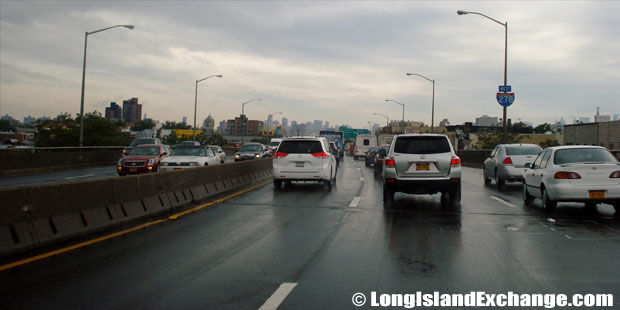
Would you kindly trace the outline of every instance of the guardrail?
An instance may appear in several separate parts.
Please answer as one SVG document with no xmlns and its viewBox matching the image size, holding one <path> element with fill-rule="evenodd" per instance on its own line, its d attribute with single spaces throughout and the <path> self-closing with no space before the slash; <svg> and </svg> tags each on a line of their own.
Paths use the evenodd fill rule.
<svg viewBox="0 0 620 310">
<path fill-rule="evenodd" d="M 272 174 L 272 159 L 260 159 L 250 161 L 182 170 L 161 172 L 108 179 L 0 189 L 0 257 L 9 255 L 104 230 L 115 229 L 130 222 L 139 221 L 149 217 L 167 215 L 194 202 L 199 202 L 261 180 L 270 178 Z"/>
</svg>

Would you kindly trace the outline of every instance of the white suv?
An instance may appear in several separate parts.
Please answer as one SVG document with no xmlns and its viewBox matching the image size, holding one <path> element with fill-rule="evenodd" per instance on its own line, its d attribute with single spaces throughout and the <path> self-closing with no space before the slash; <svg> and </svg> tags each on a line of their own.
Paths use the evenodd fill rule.
<svg viewBox="0 0 620 310">
<path fill-rule="evenodd" d="M 328 139 L 321 137 L 290 137 L 283 139 L 273 157 L 273 169 L 274 187 L 278 190 L 281 186 L 283 181 L 305 181 L 324 182 L 330 187 L 335 182 L 337 169 L 336 158 L 337 154 L 333 154 L 330 150 Z"/>
<path fill-rule="evenodd" d="M 388 151 L 381 149 L 379 154 L 384 157 L 383 166 L 383 199 L 386 204 L 390 204 L 393 200 L 395 191 L 411 194 L 430 194 L 441 193 L 442 205 L 459 206 L 461 198 L 461 161 L 452 148 L 447 136 L 438 134 L 404 134 L 395 137 Z"/>
</svg>

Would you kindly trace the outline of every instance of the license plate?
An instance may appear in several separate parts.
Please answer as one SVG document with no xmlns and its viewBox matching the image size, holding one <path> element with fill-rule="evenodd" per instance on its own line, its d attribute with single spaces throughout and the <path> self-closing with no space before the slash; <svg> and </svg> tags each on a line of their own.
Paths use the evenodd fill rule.
<svg viewBox="0 0 620 310">
<path fill-rule="evenodd" d="M 174 168 L 174 170 L 181 170 L 183 168 Z"/>
<path fill-rule="evenodd" d="M 297 162 L 295 163 L 296 167 L 302 167 L 303 169 L 304 165 L 304 162 Z"/>
<path fill-rule="evenodd" d="M 430 170 L 430 165 L 427 163 L 421 163 L 423 164 L 418 163 L 417 165 L 416 163 L 416 170 L 419 171 L 426 171 Z"/>
<path fill-rule="evenodd" d="M 137 172 L 137 168 L 130 168 L 129 171 L 132 172 Z"/>
<path fill-rule="evenodd" d="M 588 196 L 589 199 L 602 199 L 606 198 L 605 191 L 589 191 Z"/>
</svg>

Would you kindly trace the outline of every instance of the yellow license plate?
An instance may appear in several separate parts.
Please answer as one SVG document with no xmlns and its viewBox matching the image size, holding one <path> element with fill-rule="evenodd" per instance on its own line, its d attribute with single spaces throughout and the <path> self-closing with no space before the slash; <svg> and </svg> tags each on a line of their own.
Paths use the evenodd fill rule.
<svg viewBox="0 0 620 310">
<path fill-rule="evenodd" d="M 589 191 L 588 198 L 593 199 L 602 199 L 606 198 L 605 191 Z"/>
<path fill-rule="evenodd" d="M 416 170 L 419 171 L 426 171 L 430 170 L 430 165 L 428 163 L 424 163 L 422 164 L 418 163 L 417 165 L 416 163 Z"/>
<path fill-rule="evenodd" d="M 132 172 L 137 172 L 137 168 L 130 168 L 129 171 Z"/>
<path fill-rule="evenodd" d="M 181 170 L 183 168 L 174 168 L 174 170 Z"/>
</svg>

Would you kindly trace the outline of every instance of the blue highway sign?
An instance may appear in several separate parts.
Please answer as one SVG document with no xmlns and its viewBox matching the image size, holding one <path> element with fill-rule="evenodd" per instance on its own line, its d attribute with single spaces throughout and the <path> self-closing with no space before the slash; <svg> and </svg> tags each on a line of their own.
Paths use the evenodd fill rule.
<svg viewBox="0 0 620 310">
<path fill-rule="evenodd" d="M 499 104 L 505 107 L 507 107 L 513 104 L 515 99 L 515 97 L 514 93 L 498 92 L 496 97 Z"/>
</svg>

